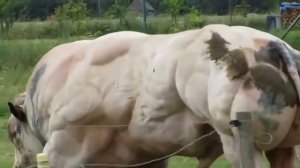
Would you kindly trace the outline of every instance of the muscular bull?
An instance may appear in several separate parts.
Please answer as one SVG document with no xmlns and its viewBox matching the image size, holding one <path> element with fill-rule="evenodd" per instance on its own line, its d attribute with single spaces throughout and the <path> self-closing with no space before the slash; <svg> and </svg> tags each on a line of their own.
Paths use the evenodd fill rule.
<svg viewBox="0 0 300 168">
<path fill-rule="evenodd" d="M 120 32 L 106 35 L 94 40 L 74 42 L 58 46 L 47 53 L 37 64 L 27 85 L 24 103 L 20 105 L 9 103 L 12 114 L 9 124 L 9 135 L 16 147 L 16 167 L 34 163 L 34 155 L 43 151 L 49 155 L 51 163 L 54 167 L 83 167 L 95 166 L 110 167 L 105 164 L 135 164 L 168 154 L 214 129 L 219 133 L 200 142 L 180 153 L 184 155 L 197 156 L 206 160 L 206 167 L 221 154 L 218 137 L 220 137 L 225 155 L 233 167 L 239 167 L 239 143 L 236 130 L 229 127 L 229 122 L 235 118 L 235 114 L 242 111 L 250 111 L 253 115 L 255 163 L 256 168 L 262 167 L 262 151 L 266 152 L 272 168 L 292 167 L 294 156 L 294 146 L 300 143 L 299 138 L 294 134 L 299 134 L 299 122 L 297 110 L 299 103 L 300 82 L 297 67 L 300 56 L 299 52 L 273 36 L 250 28 L 220 25 L 210 25 L 200 29 L 165 35 L 150 35 L 134 32 Z M 164 167 L 164 161 L 141 167 Z"/>
<path fill-rule="evenodd" d="M 127 52 L 127 48 L 136 40 L 147 35 L 131 32 L 122 32 L 106 36 L 104 41 L 100 38 L 93 41 L 80 41 L 64 44 L 56 47 L 47 53 L 36 66 L 27 86 L 26 93 L 21 94 L 14 103 L 9 103 L 12 115 L 9 121 L 9 137 L 16 147 L 15 168 L 22 168 L 35 165 L 35 155 L 46 150 L 51 153 L 50 158 L 54 167 L 61 168 L 86 166 L 98 163 L 103 167 L 138 164 L 169 155 L 203 135 L 211 133 L 213 129 L 206 120 L 188 111 L 172 115 L 162 128 L 167 139 L 156 139 L 148 144 L 132 139 L 128 132 L 127 126 L 130 122 L 137 94 L 134 86 L 129 84 L 130 80 L 127 76 L 129 71 L 123 68 L 118 59 Z M 213 134 L 178 153 L 180 155 L 197 157 L 200 161 L 199 168 L 207 168 L 222 152 L 221 143 L 217 134 Z M 138 166 L 145 168 L 155 168 L 166 167 L 166 161 L 162 160 L 154 163 Z M 87 68 L 84 62 L 91 59 L 90 55 L 96 59 L 91 67 Z M 90 80 L 100 82 L 99 87 L 93 84 L 87 86 Z M 108 72 L 116 67 L 116 73 L 122 73 L 121 76 Z M 81 70 L 86 71 L 89 75 L 82 74 L 78 76 Z M 78 84 L 69 86 L 68 82 L 75 82 Z M 91 48 L 89 52 L 86 47 Z"/>
</svg>

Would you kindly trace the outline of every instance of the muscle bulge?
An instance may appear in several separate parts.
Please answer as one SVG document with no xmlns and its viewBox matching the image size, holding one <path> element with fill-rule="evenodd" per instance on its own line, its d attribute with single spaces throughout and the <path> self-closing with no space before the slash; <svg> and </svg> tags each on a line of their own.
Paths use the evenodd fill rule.
<svg viewBox="0 0 300 168">
<path fill-rule="evenodd" d="M 198 33 L 196 32 L 191 32 L 191 34 L 184 34 L 189 38 L 185 38 L 181 33 L 177 36 L 168 38 L 159 36 L 147 40 L 142 46 L 143 53 L 136 53 L 139 55 L 145 55 L 143 62 L 138 65 L 137 71 L 142 70 L 142 74 L 140 83 L 139 94 L 136 100 L 133 113 L 133 117 L 130 123 L 130 132 L 138 141 L 141 147 L 153 152 L 154 151 L 158 151 L 162 152 L 167 151 L 174 150 L 178 147 L 189 143 L 189 139 L 198 137 L 198 133 L 196 129 L 196 122 L 192 120 L 202 121 L 202 118 L 199 117 L 192 114 L 190 109 L 183 102 L 178 93 L 176 79 L 176 74 L 178 59 L 178 57 L 188 55 L 187 50 L 194 41 L 191 37 Z"/>
</svg>

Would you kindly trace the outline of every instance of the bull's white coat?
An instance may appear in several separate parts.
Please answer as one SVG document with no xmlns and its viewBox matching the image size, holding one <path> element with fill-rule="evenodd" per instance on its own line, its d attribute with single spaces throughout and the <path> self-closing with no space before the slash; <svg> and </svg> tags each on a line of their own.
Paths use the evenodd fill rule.
<svg viewBox="0 0 300 168">
<path fill-rule="evenodd" d="M 295 115 L 295 108 L 286 107 L 283 114 L 267 114 L 266 118 L 280 123 L 278 129 L 271 133 L 273 140 L 270 144 L 266 144 L 265 132 L 262 124 L 256 117 L 264 114 L 264 110 L 257 103 L 261 91 L 254 87 L 250 90 L 243 89 L 244 79 L 232 80 L 228 78 L 225 66 L 218 65 L 209 59 L 208 45 L 206 41 L 210 40 L 214 31 L 219 34 L 227 41 L 231 43 L 227 45 L 230 50 L 241 49 L 245 54 L 249 66 L 255 65 L 254 52 L 262 46 L 257 40 L 267 41 L 277 39 L 269 34 L 245 27 L 230 27 L 223 25 L 210 25 L 198 30 L 192 30 L 174 34 L 164 35 L 150 35 L 134 32 L 120 32 L 106 35 L 95 40 L 82 41 L 60 45 L 47 53 L 36 66 L 34 73 L 42 66 L 46 64 L 46 70 L 39 80 L 33 100 L 28 93 L 25 100 L 25 107 L 29 119 L 43 119 L 39 131 L 47 142 L 43 152 L 47 153 L 52 164 L 62 168 L 75 167 L 84 163 L 132 163 L 137 154 L 132 151 L 135 145 L 147 151 L 165 153 L 173 147 L 165 144 L 187 144 L 199 135 L 196 124 L 209 122 L 220 135 L 226 156 L 230 160 L 234 167 L 238 167 L 239 155 L 237 151 L 239 147 L 235 129 L 229 127 L 230 120 L 235 119 L 235 113 L 242 111 L 255 111 L 253 120 L 256 145 L 256 167 L 262 167 L 260 150 L 266 150 L 274 148 L 279 145 L 288 133 Z M 129 127 L 111 128 L 93 127 L 90 125 L 127 125 L 129 122 Z M 27 94 L 32 87 L 33 74 L 29 81 L 27 88 Z M 186 153 L 196 150 L 189 147 Z M 287 76 L 281 72 L 283 79 Z M 30 122 L 32 128 L 37 126 Z M 196 149 L 202 146 L 192 146 Z M 111 155 L 116 156 L 111 159 Z"/>
</svg>

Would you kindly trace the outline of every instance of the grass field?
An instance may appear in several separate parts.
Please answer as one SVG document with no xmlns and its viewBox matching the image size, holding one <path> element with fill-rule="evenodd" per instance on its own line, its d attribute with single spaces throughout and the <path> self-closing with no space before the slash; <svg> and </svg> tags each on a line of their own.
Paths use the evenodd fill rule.
<svg viewBox="0 0 300 168">
<path fill-rule="evenodd" d="M 38 59 L 48 50 L 54 46 L 64 42 L 73 41 L 79 38 L 72 38 L 68 39 L 48 39 L 42 40 L 38 39 L 32 40 L 12 40 L 0 41 L 0 168 L 11 168 L 14 157 L 13 154 L 13 147 L 8 141 L 6 134 L 6 125 L 8 115 L 7 111 L 6 102 L 14 97 L 18 93 L 22 92 L 25 88 L 25 84 L 32 69 Z M 194 168 L 197 163 L 197 160 L 193 158 L 179 157 L 173 157 L 169 164 L 169 168 Z M 289 43 L 295 48 L 300 49 L 300 33 L 295 31 L 290 33 L 286 40 Z M 225 168 L 229 167 L 228 162 L 222 157 L 216 161 L 212 167 L 213 168 Z M 284 32 L 282 31 L 277 31 L 273 33 L 279 36 Z"/>
<path fill-rule="evenodd" d="M 143 25 L 142 18 L 138 16 L 128 16 L 128 25 L 119 25 L 119 19 L 87 19 L 83 21 L 71 24 L 71 22 L 66 21 L 62 26 L 56 20 L 47 21 L 16 22 L 15 22 L 13 26 L 8 33 L 6 37 L 8 39 L 30 39 L 53 38 L 51 39 L 59 38 L 62 36 L 93 36 L 100 35 L 121 30 L 145 31 Z M 162 14 L 155 17 L 149 17 L 147 20 L 147 28 L 146 32 L 152 34 L 163 33 L 167 33 L 179 31 L 186 29 L 197 28 L 203 26 L 203 25 L 221 23 L 231 25 L 242 25 L 257 28 L 261 30 L 265 30 L 266 26 L 266 19 L 267 15 L 250 14 L 246 17 L 238 15 L 231 17 L 227 15 L 220 16 L 218 15 L 192 15 L 188 14 L 184 16 L 180 16 L 178 19 L 178 22 L 174 28 L 172 25 L 172 20 L 170 15 L 166 14 Z M 76 26 L 80 22 L 80 27 Z"/>
</svg>

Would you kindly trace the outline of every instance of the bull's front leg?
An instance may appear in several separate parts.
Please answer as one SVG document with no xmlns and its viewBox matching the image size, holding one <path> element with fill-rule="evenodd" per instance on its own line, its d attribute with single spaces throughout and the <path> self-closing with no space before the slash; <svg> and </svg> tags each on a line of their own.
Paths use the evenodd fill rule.
<svg viewBox="0 0 300 168">
<path fill-rule="evenodd" d="M 58 131 L 54 131 L 51 135 L 43 151 L 45 153 L 48 155 L 51 167 L 58 168 L 74 168 L 89 167 L 90 164 L 99 163 L 104 163 L 102 164 L 111 163 L 116 159 L 112 157 L 106 157 L 102 155 L 99 157 L 99 153 L 104 154 L 109 148 L 113 146 L 111 143 L 114 132 L 108 129 L 102 130 L 98 128 L 91 128 L 87 131 L 84 131 L 84 129 L 72 128 L 67 128 Z M 103 168 L 106 166 L 99 166 Z M 98 162 L 99 159 L 101 160 Z M 89 161 L 92 160 L 92 162 Z"/>
<path fill-rule="evenodd" d="M 270 164 L 270 168 L 295 168 L 295 159 L 296 157 L 295 152 L 295 148 L 291 147 L 289 148 L 276 148 L 269 151 L 265 152 L 267 158 Z"/>
<path fill-rule="evenodd" d="M 76 144 L 76 140 L 69 136 L 69 133 L 63 130 L 62 131 L 58 131 L 53 133 L 50 138 L 45 147 L 43 151 L 44 154 L 45 152 L 48 156 L 51 167 L 70 168 L 79 168 L 80 163 L 80 159 L 76 158 L 75 155 L 80 152 L 80 146 L 77 142 Z"/>
</svg>

